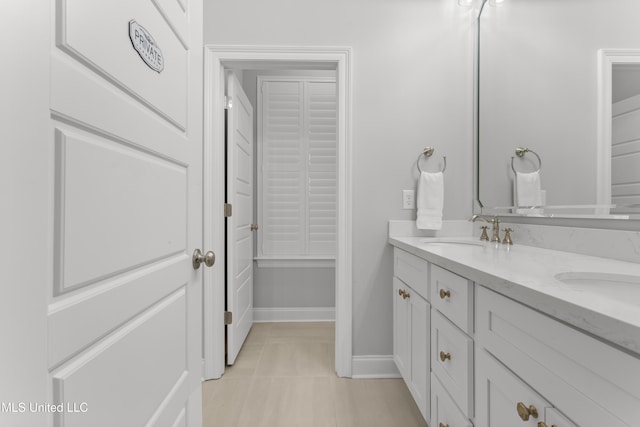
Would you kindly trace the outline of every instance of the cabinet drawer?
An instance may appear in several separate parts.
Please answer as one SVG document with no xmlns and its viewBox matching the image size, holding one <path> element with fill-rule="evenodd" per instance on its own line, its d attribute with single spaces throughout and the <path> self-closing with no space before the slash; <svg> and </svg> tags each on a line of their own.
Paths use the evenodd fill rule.
<svg viewBox="0 0 640 427">
<path fill-rule="evenodd" d="M 473 427 L 472 423 L 461 413 L 436 376 L 432 372 L 431 379 L 431 387 L 432 391 L 431 410 L 432 416 L 431 425 L 437 427 Z"/>
<path fill-rule="evenodd" d="M 484 347 L 517 375 L 578 425 L 583 427 L 594 426 L 620 427 L 625 426 L 637 426 L 640 419 L 640 359 L 616 349 L 594 338 L 534 310 L 483 287 L 478 287 L 477 303 L 478 317 L 476 344 Z"/>
<path fill-rule="evenodd" d="M 469 334 L 473 334 L 473 282 L 446 270 L 438 266 L 432 265 L 430 274 L 431 276 L 431 298 L 432 306 L 437 309 L 463 330 Z"/>
<path fill-rule="evenodd" d="M 432 370 L 437 376 L 463 412 L 469 418 L 473 417 L 473 341 L 465 334 L 442 315 L 436 311 L 432 311 L 432 323 L 431 342 L 432 350 Z"/>
<path fill-rule="evenodd" d="M 429 291 L 429 262 L 405 251 L 395 248 L 394 251 L 394 275 L 411 287 L 423 297 L 428 300 L 430 296 Z"/>
</svg>

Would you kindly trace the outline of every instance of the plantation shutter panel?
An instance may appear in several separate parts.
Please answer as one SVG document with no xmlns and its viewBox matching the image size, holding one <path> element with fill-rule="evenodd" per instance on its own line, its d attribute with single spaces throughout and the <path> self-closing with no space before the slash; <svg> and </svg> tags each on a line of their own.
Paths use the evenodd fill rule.
<svg viewBox="0 0 640 427">
<path fill-rule="evenodd" d="M 303 113 L 302 84 L 298 82 L 280 82 L 268 81 L 263 84 L 262 113 L 263 117 L 262 160 L 262 248 L 265 255 L 295 255 L 305 252 L 305 205 L 299 202 L 305 197 L 304 147 L 299 143 L 303 136 Z"/>
<path fill-rule="evenodd" d="M 305 134 L 308 145 L 308 252 L 311 255 L 335 255 L 336 246 L 337 186 L 337 98 L 335 82 L 305 82 Z"/>
<path fill-rule="evenodd" d="M 259 238 L 261 255 L 269 257 L 296 257 L 334 256 L 336 251 L 337 179 L 337 98 L 335 81 L 306 81 L 297 79 L 289 81 L 263 81 L 261 121 L 262 127 L 260 203 L 261 225 Z"/>
</svg>

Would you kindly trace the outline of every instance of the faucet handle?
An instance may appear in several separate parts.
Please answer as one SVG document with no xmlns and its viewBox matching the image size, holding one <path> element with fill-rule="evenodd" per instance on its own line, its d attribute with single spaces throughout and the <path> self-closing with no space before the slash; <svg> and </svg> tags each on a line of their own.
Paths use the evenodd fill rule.
<svg viewBox="0 0 640 427">
<path fill-rule="evenodd" d="M 481 226 L 482 232 L 480 238 L 480 240 L 487 241 L 489 241 L 489 238 L 487 232 L 488 226 Z"/>
<path fill-rule="evenodd" d="M 510 228 L 505 228 L 504 231 L 505 233 L 504 238 L 502 241 L 503 244 L 507 244 L 512 245 L 513 243 L 513 242 L 510 235 L 510 233 L 514 230 Z"/>
</svg>

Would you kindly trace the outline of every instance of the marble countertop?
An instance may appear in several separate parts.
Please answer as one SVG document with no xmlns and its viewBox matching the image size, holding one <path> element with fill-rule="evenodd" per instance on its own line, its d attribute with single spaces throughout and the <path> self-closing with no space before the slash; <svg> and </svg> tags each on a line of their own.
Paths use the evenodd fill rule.
<svg viewBox="0 0 640 427">
<path fill-rule="evenodd" d="M 640 282 L 635 286 L 576 286 L 562 282 L 553 276 L 560 273 L 575 272 L 612 273 L 640 277 L 640 264 L 516 244 L 512 246 L 498 244 L 484 243 L 480 246 L 463 244 L 432 244 L 444 238 L 404 237 L 392 237 L 388 238 L 390 244 L 466 277 L 486 287 L 573 326 L 640 356 Z M 477 243 L 478 239 L 457 237 L 444 240 L 458 240 Z"/>
</svg>

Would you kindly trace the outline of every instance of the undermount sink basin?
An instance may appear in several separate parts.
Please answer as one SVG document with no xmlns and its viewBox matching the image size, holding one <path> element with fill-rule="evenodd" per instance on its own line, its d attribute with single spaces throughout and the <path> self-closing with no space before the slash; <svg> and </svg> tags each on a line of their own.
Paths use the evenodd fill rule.
<svg viewBox="0 0 640 427">
<path fill-rule="evenodd" d="M 482 241 L 472 240 L 461 238 L 429 238 L 422 240 L 422 243 L 429 244 L 457 245 L 476 246 L 483 246 L 485 245 Z"/>
<path fill-rule="evenodd" d="M 554 275 L 556 279 L 572 287 L 573 289 L 584 292 L 596 293 L 600 296 L 625 302 L 640 302 L 640 276 L 612 273 L 590 272 L 565 272 Z"/>
</svg>

